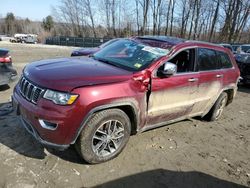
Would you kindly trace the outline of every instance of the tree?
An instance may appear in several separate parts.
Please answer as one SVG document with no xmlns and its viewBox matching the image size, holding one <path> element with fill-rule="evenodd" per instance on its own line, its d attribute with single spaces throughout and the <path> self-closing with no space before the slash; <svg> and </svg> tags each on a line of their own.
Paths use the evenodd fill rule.
<svg viewBox="0 0 250 188">
<path fill-rule="evenodd" d="M 48 15 L 50 16 L 47 16 L 47 17 L 43 19 L 42 26 L 46 32 L 47 30 L 49 33 L 54 26 L 54 22 L 52 16 Z"/>
<path fill-rule="evenodd" d="M 83 3 L 82 1 L 84 8 L 85 6 L 85 10 L 88 17 L 90 18 L 91 22 L 91 27 L 94 37 L 96 37 L 95 25 L 94 20 L 93 9 L 92 11 L 93 7 L 90 1 L 91 0 L 83 0 Z"/>
<path fill-rule="evenodd" d="M 13 35 L 15 32 L 15 27 L 14 29 L 15 23 L 15 17 L 13 13 L 7 13 L 5 20 L 5 25 L 6 27 L 5 32 L 8 34 Z"/>
<path fill-rule="evenodd" d="M 217 0 L 216 7 L 215 11 L 214 12 L 213 20 L 210 31 L 209 35 L 209 39 L 207 40 L 211 41 L 214 31 L 215 25 L 218 19 L 219 11 L 220 1 L 222 0 Z"/>
<path fill-rule="evenodd" d="M 182 0 L 181 3 L 182 8 L 181 11 L 181 28 L 180 37 L 184 38 L 186 34 L 186 29 L 189 16 L 190 12 L 190 8 L 187 6 L 189 5 L 188 0 Z"/>
<path fill-rule="evenodd" d="M 57 22 L 52 33 L 57 33 L 57 35 L 66 35 L 84 37 L 92 36 L 97 37 L 118 37 L 137 34 L 142 35 L 148 34 L 159 35 L 163 33 L 166 35 L 175 36 L 197 40 L 203 40 L 221 42 L 247 41 L 248 39 L 250 24 L 250 0 L 213 0 L 209 1 L 201 0 L 126 0 L 61 0 L 61 4 L 55 8 L 56 10 L 53 15 Z"/>
<path fill-rule="evenodd" d="M 160 14 L 160 10 L 162 2 L 161 0 L 153 0 L 152 3 L 153 20 L 153 35 L 157 34 L 155 33 L 160 33 L 155 30 L 160 29 L 159 26 L 157 29 L 157 26 L 159 22 Z"/>
<path fill-rule="evenodd" d="M 144 35 L 145 33 L 145 29 L 147 25 L 148 16 L 149 6 L 150 0 L 143 0 L 141 3 L 141 4 L 143 8 L 143 23 L 141 29 L 141 34 Z"/>
<path fill-rule="evenodd" d="M 170 11 L 172 3 L 172 0 L 169 0 L 167 12 L 166 18 L 166 22 L 165 35 L 168 35 L 169 19 L 170 17 Z"/>
</svg>

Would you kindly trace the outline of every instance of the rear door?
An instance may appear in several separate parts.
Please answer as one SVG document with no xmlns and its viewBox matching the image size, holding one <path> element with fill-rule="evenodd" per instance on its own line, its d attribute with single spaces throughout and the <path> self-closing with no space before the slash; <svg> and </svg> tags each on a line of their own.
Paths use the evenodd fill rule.
<svg viewBox="0 0 250 188">
<path fill-rule="evenodd" d="M 220 62 L 221 69 L 223 69 L 223 85 L 226 87 L 237 87 L 237 83 L 238 77 L 239 76 L 234 66 L 233 65 L 229 55 L 227 53 L 220 51 L 217 52 L 218 56 L 218 59 Z"/>
<path fill-rule="evenodd" d="M 197 68 L 199 72 L 200 78 L 199 76 L 198 88 L 198 92 L 196 92 L 196 99 L 194 107 L 192 111 L 192 114 L 198 114 L 202 113 L 208 109 L 211 105 L 217 98 L 222 89 L 223 85 L 223 78 L 224 74 L 222 69 L 220 69 L 219 60 L 218 60 L 216 51 L 208 48 L 197 48 Z"/>
</svg>

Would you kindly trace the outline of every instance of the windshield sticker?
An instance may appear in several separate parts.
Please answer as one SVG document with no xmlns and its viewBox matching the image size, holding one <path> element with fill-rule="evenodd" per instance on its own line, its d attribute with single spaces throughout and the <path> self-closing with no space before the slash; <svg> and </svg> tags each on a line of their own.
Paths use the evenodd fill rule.
<svg viewBox="0 0 250 188">
<path fill-rule="evenodd" d="M 148 46 L 144 46 L 146 47 L 142 48 L 143 51 L 146 51 L 151 53 L 157 55 L 161 56 L 166 55 L 168 54 L 169 50 L 158 48 Z"/>
<path fill-rule="evenodd" d="M 134 67 L 139 68 L 143 65 L 139 63 L 135 63 L 134 66 Z"/>
</svg>

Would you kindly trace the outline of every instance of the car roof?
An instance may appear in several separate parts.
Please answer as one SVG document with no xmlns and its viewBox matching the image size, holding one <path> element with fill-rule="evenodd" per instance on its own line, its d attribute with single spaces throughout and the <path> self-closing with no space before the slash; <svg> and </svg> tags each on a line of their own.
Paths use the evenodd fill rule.
<svg viewBox="0 0 250 188">
<path fill-rule="evenodd" d="M 240 45 L 243 46 L 250 46 L 250 44 L 242 44 L 244 45 Z"/>
<path fill-rule="evenodd" d="M 231 46 L 231 44 L 225 43 L 220 43 L 219 45 L 227 46 Z"/>
<path fill-rule="evenodd" d="M 148 40 L 157 41 L 165 43 L 169 46 L 171 46 L 182 45 L 182 44 L 186 46 L 187 45 L 199 45 L 204 46 L 204 45 L 208 47 L 218 47 L 223 49 L 223 47 L 221 45 L 208 42 L 192 40 L 187 40 L 182 38 L 166 36 L 155 36 L 147 35 L 145 36 L 141 36 L 135 37 L 135 39 Z"/>
<path fill-rule="evenodd" d="M 147 35 L 145 36 L 139 36 L 135 38 L 137 39 L 148 40 L 152 40 L 161 42 L 165 42 L 169 44 L 170 45 L 176 45 L 180 43 L 182 43 L 187 40 L 184 39 L 175 37 L 165 36 L 155 36 Z"/>
</svg>

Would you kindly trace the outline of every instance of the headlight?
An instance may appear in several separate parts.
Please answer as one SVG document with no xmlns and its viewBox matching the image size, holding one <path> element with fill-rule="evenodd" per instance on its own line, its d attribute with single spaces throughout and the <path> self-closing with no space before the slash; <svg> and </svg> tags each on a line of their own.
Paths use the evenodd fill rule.
<svg viewBox="0 0 250 188">
<path fill-rule="evenodd" d="M 46 90 L 46 91 L 43 97 L 46 99 L 53 101 L 56 104 L 65 105 L 69 105 L 71 104 L 77 99 L 78 95 L 66 93 L 59 92 L 50 90 Z"/>
</svg>

